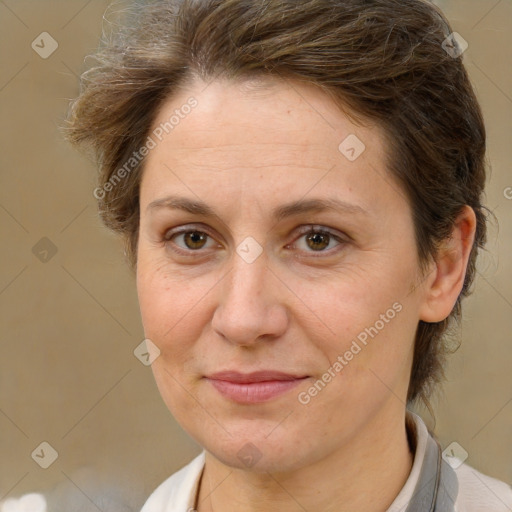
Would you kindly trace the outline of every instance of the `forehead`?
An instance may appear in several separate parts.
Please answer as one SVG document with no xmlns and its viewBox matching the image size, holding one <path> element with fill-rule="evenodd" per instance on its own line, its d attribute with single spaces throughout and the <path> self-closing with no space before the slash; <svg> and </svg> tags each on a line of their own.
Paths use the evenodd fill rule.
<svg viewBox="0 0 512 512">
<path fill-rule="evenodd" d="M 368 126 L 357 126 L 342 113 L 331 98 L 317 86 L 296 81 L 265 78 L 256 78 L 237 82 L 225 79 L 207 83 L 196 80 L 180 88 L 178 92 L 164 102 L 157 113 L 153 128 L 164 125 L 173 113 L 185 107 L 191 97 L 198 103 L 189 113 L 181 116 L 179 122 L 164 138 L 175 140 L 175 150 L 187 146 L 204 146 L 204 138 L 213 139 L 223 145 L 242 143 L 283 143 L 326 148 L 336 148 L 344 137 L 355 131 L 368 140 L 371 133 L 373 149 L 381 149 L 380 140 L 375 140 L 376 135 L 381 136 L 379 127 L 368 121 Z"/>
<path fill-rule="evenodd" d="M 244 82 L 217 80 L 208 84 L 196 80 L 164 102 L 157 113 L 150 132 L 159 131 L 161 138 L 146 159 L 140 200 L 155 194 L 172 183 L 183 188 L 185 175 L 188 186 L 195 192 L 215 184 L 226 194 L 243 192 L 245 197 L 259 195 L 262 200 L 271 183 L 273 194 L 304 195 L 308 188 L 327 194 L 334 186 L 347 200 L 366 184 L 367 198 L 360 197 L 361 201 L 371 204 L 376 198 L 371 196 L 382 183 L 392 181 L 385 168 L 386 160 L 384 136 L 378 126 L 370 124 L 363 126 L 357 125 L 342 112 L 328 95 L 313 85 L 281 80 L 258 79 Z M 347 148 L 361 154 L 356 159 L 348 158 Z M 183 107 L 191 103 L 191 97 L 196 105 L 192 108 Z M 172 127 L 169 119 L 174 116 Z"/>
</svg>

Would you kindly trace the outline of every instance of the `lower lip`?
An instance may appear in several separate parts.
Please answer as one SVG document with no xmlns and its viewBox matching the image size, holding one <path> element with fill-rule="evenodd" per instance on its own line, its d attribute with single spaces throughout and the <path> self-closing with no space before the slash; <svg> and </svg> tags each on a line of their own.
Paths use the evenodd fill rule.
<svg viewBox="0 0 512 512">
<path fill-rule="evenodd" d="M 292 389 L 309 377 L 304 378 L 284 381 L 270 381 L 250 383 L 235 383 L 227 381 L 206 378 L 222 395 L 236 402 L 247 404 L 264 402 L 281 395 Z"/>
</svg>

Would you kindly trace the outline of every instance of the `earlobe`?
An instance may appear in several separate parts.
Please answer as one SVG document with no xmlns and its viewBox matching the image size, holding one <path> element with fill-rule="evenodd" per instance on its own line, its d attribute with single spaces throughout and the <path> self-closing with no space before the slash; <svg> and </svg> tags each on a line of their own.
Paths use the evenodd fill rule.
<svg viewBox="0 0 512 512">
<path fill-rule="evenodd" d="M 474 243 L 476 227 L 476 217 L 472 208 L 466 204 L 454 223 L 451 237 L 443 241 L 438 251 L 435 261 L 435 265 L 432 274 L 426 279 L 424 300 L 420 310 L 420 319 L 426 322 L 440 322 L 449 316 L 458 298 L 463 286 L 470 254 Z"/>
</svg>

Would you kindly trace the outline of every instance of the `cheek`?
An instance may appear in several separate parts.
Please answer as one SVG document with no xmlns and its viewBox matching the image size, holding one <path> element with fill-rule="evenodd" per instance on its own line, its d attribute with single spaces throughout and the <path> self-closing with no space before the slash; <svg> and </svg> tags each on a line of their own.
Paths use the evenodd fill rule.
<svg viewBox="0 0 512 512">
<path fill-rule="evenodd" d="M 172 332 L 183 323 L 187 323 L 187 314 L 198 302 L 201 293 L 197 286 L 191 286 L 191 281 L 177 275 L 172 275 L 168 270 L 167 263 L 156 260 L 152 260 L 143 256 L 139 261 L 137 269 L 137 290 L 142 319 L 146 336 L 155 338 L 160 341 L 172 336 Z"/>
<path fill-rule="evenodd" d="M 175 314 L 173 295 L 171 292 L 171 284 L 167 282 L 156 274 L 151 267 L 139 262 L 137 277 L 137 290 L 139 303 L 145 335 L 155 342 L 161 339 L 164 333 L 172 327 L 174 314 Z"/>
<path fill-rule="evenodd" d="M 395 278 L 386 283 L 369 274 L 363 279 L 344 280 L 318 287 L 308 286 L 300 292 L 315 314 L 313 322 L 310 314 L 303 316 L 300 327 L 323 354 L 325 368 L 319 367 L 317 378 L 330 380 L 327 386 L 331 392 L 321 392 L 317 403 L 335 407 L 335 402 L 349 404 L 357 410 L 358 404 L 381 400 L 393 390 L 398 390 L 408 378 L 417 321 L 416 303 L 412 295 L 407 296 L 409 280 L 405 272 L 396 272 Z"/>
<path fill-rule="evenodd" d="M 137 289 L 142 320 L 145 336 L 153 341 L 160 350 L 160 356 L 153 365 L 155 371 L 164 371 L 163 367 L 174 374 L 177 372 L 187 379 L 193 374 L 196 363 L 202 356 L 198 351 L 198 342 L 210 324 L 213 313 L 213 306 L 208 291 L 216 284 L 211 276 L 193 277 L 187 274 L 176 272 L 171 273 L 167 262 L 148 262 L 142 259 L 137 272 Z"/>
<path fill-rule="evenodd" d="M 203 287 L 191 286 L 190 280 L 170 276 L 166 265 L 156 265 L 141 259 L 137 271 L 137 287 L 139 302 L 145 337 L 150 339 L 160 349 L 160 356 L 150 365 L 161 396 L 171 413 L 180 417 L 189 413 L 194 407 L 190 399 L 190 394 L 194 389 L 196 374 L 193 367 L 197 362 L 194 353 L 194 348 L 203 328 L 205 321 L 204 303 L 200 299 L 204 294 Z"/>
</svg>

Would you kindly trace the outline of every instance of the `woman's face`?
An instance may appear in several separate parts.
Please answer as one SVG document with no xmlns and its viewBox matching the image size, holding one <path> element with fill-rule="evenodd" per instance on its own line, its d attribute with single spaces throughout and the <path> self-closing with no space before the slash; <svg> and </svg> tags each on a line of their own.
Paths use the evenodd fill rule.
<svg viewBox="0 0 512 512">
<path fill-rule="evenodd" d="M 149 151 L 141 184 L 137 284 L 145 334 L 161 351 L 151 366 L 162 397 L 175 418 L 192 437 L 225 464 L 242 468 L 260 458 L 253 470 L 290 470 L 319 460 L 350 445 L 367 444 L 390 428 L 402 425 L 413 350 L 414 337 L 426 293 L 420 279 L 411 212 L 404 194 L 386 170 L 384 138 L 376 126 L 356 127 L 320 90 L 305 84 L 278 82 L 264 88 L 217 81 L 207 86 L 200 81 L 162 105 L 152 129 L 156 146 Z M 206 377 L 225 370 L 245 374 L 264 370 L 278 371 L 304 378 L 283 384 L 216 385 Z M 230 389 L 235 395 L 224 394 L 220 389 Z"/>
</svg>

